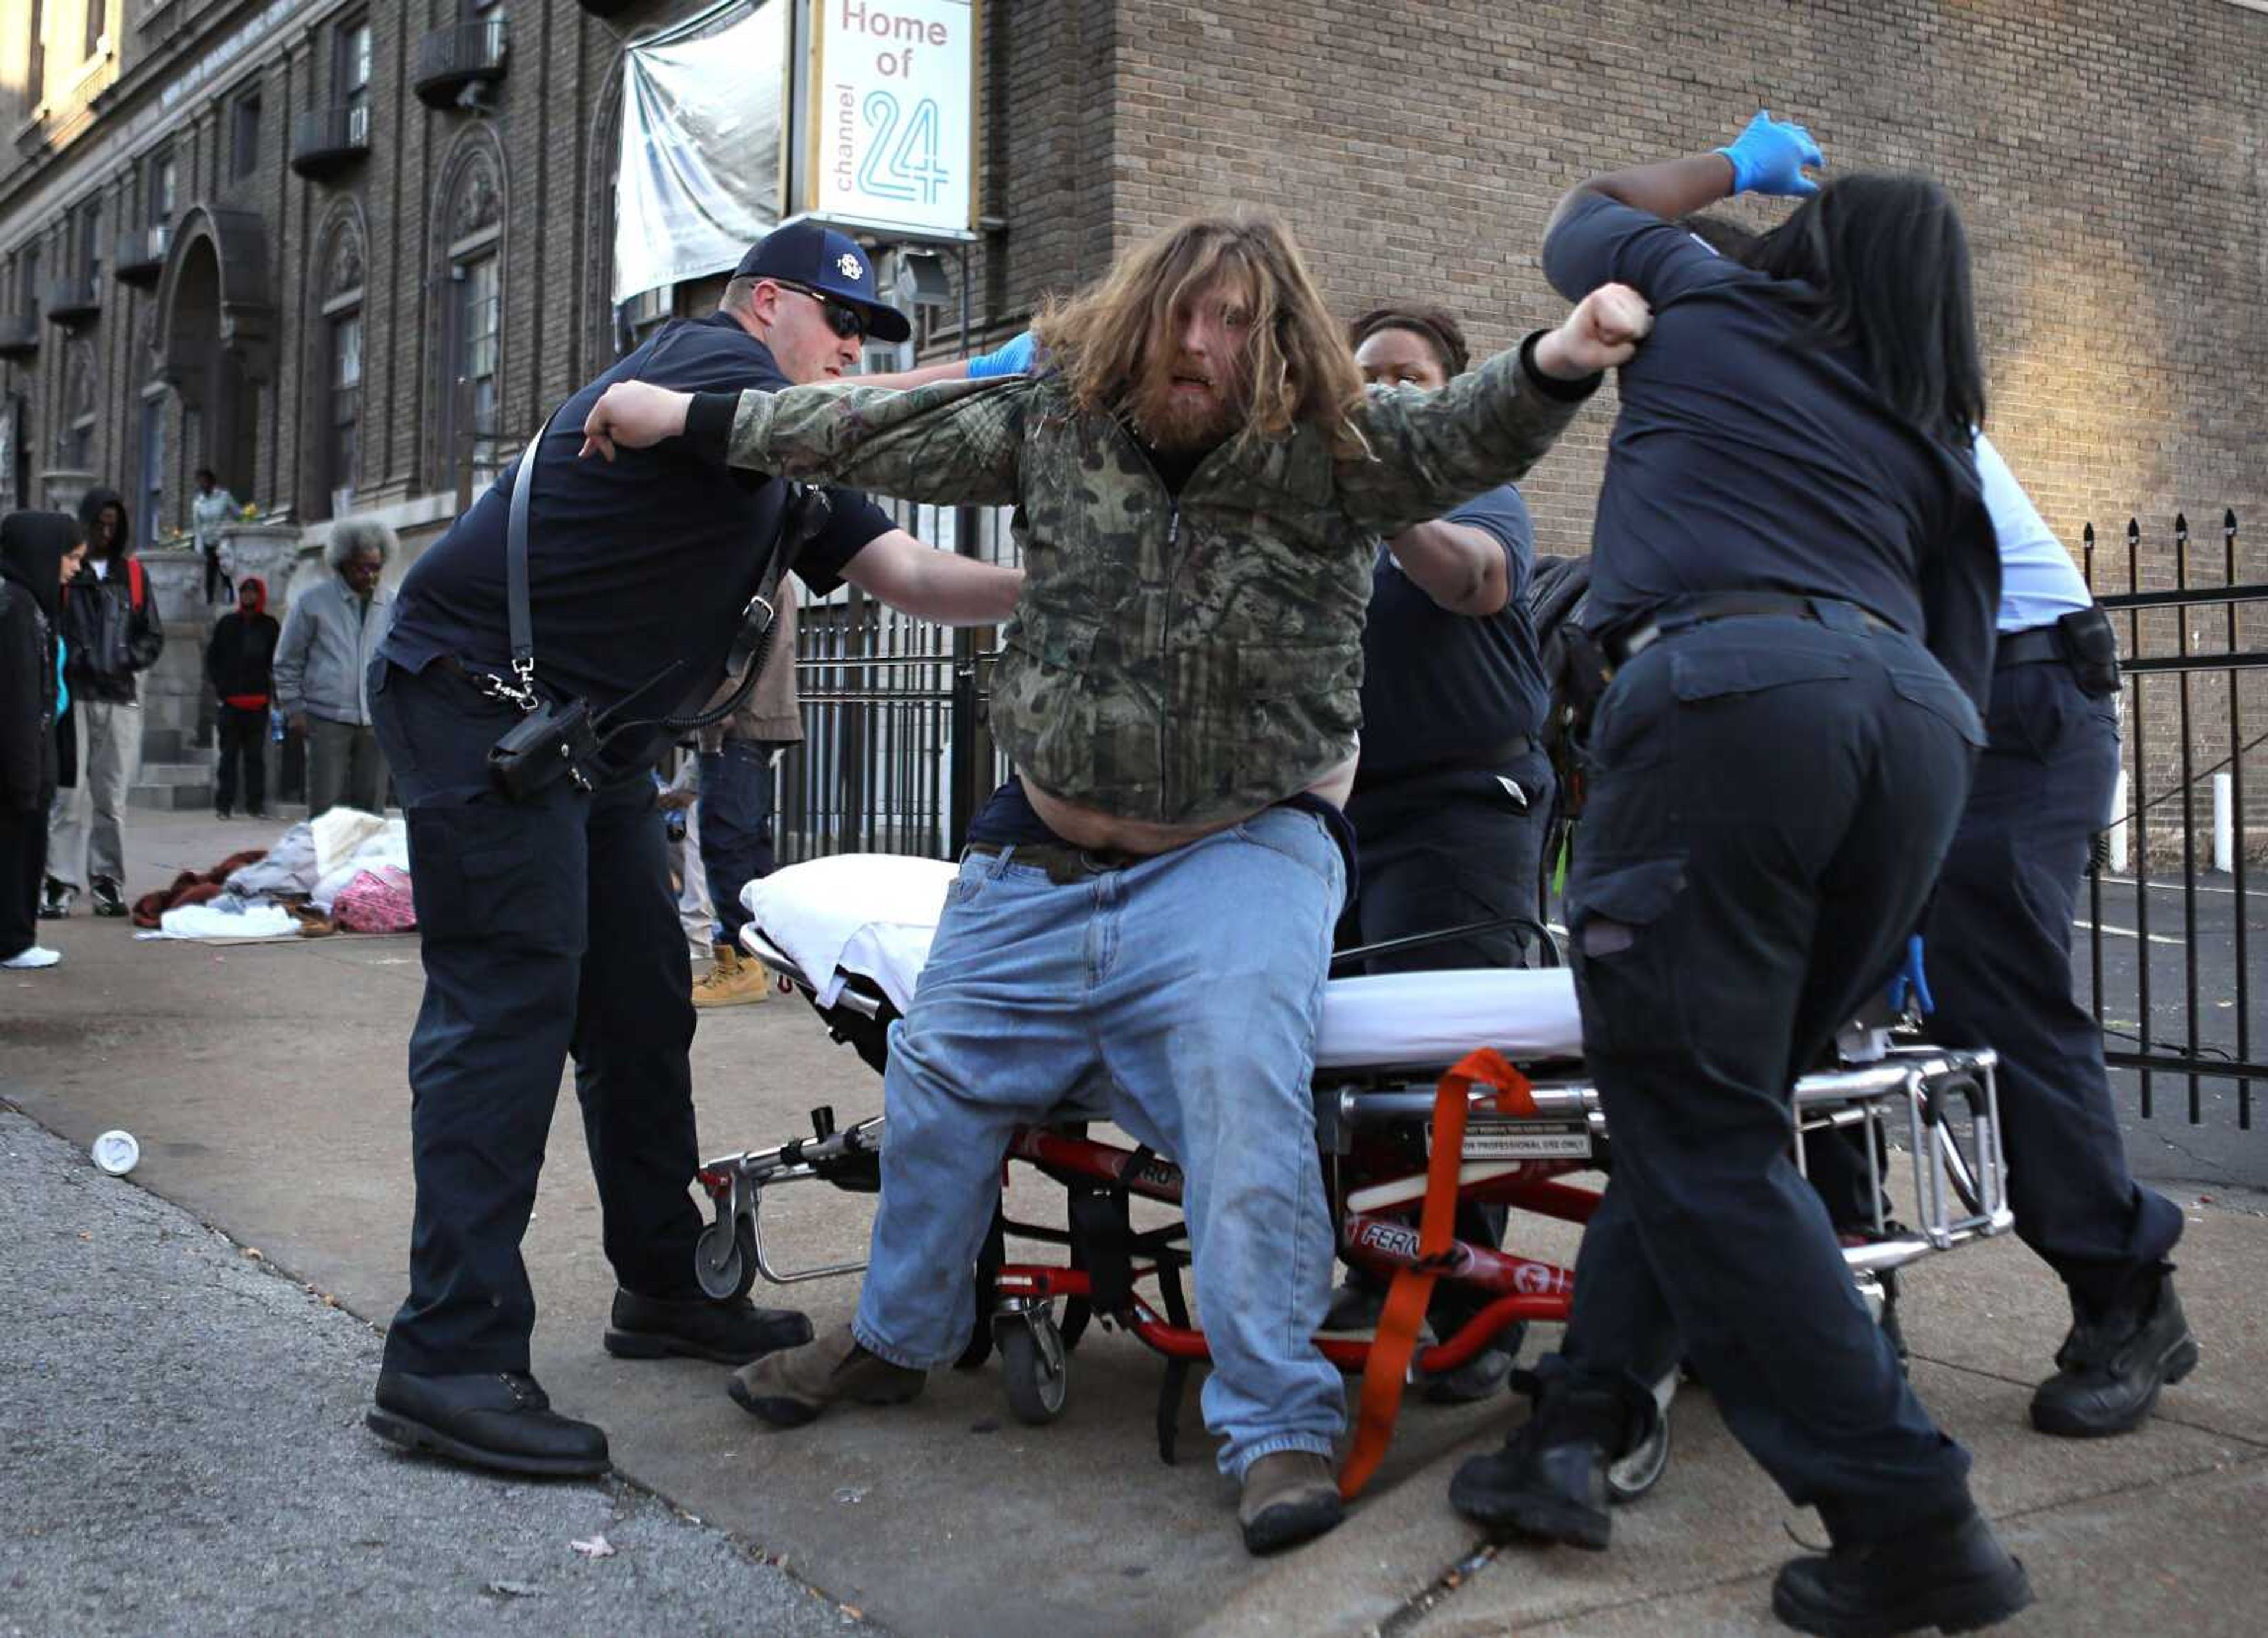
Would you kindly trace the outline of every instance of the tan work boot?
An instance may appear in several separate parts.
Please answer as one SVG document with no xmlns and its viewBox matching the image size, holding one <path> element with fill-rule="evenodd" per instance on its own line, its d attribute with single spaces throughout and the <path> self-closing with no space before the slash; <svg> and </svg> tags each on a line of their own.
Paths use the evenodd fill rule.
<svg viewBox="0 0 2268 1638">
<path fill-rule="evenodd" d="M 928 1373 L 881 1360 L 860 1346 L 847 1323 L 835 1332 L 799 1347 L 769 1354 L 735 1372 L 727 1388 L 731 1395 L 744 1409 L 777 1427 L 797 1427 L 816 1419 L 827 1407 L 838 1401 L 875 1405 L 906 1403 L 922 1392 Z"/>
<path fill-rule="evenodd" d="M 1342 1522 L 1343 1506 L 1331 1464 L 1320 1454 L 1297 1451 L 1271 1453 L 1251 1463 L 1244 1474 L 1238 1517 L 1248 1551 L 1256 1556 L 1278 1551 L 1324 1534 Z"/>
<path fill-rule="evenodd" d="M 761 1003 L 769 998 L 771 976 L 762 964 L 752 958 L 745 958 L 729 943 L 713 945 L 713 965 L 710 972 L 693 985 L 692 1000 L 698 1008 Z"/>
</svg>

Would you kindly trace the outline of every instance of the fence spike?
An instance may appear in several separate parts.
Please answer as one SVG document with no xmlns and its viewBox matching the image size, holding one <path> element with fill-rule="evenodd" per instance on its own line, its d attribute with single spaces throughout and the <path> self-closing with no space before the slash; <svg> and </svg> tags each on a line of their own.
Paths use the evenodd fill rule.
<svg viewBox="0 0 2268 1638">
<path fill-rule="evenodd" d="M 2140 533 L 2138 519 L 2131 517 L 2125 532 L 2130 547 L 2139 542 Z"/>
<path fill-rule="evenodd" d="M 2233 536 L 2237 531 L 2238 526 L 2236 516 L 2232 507 L 2225 510 L 2223 528 L 2226 533 Z"/>
<path fill-rule="evenodd" d="M 2175 525 L 2177 537 L 2185 540 L 2189 530 L 2185 512 L 2177 511 Z"/>
</svg>

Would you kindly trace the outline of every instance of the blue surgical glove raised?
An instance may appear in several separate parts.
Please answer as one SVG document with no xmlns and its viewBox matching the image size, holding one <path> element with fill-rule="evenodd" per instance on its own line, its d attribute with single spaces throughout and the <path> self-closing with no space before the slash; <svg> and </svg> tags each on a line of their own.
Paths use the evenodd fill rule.
<svg viewBox="0 0 2268 1638">
<path fill-rule="evenodd" d="M 996 350 L 970 357 L 967 364 L 967 375 L 971 380 L 1029 372 L 1035 349 L 1034 334 L 1028 329 Z"/>
<path fill-rule="evenodd" d="M 1734 170 L 1734 192 L 1784 196 L 1807 196 L 1819 192 L 1818 183 L 1804 174 L 1805 167 L 1823 167 L 1824 160 L 1821 150 L 1802 124 L 1773 121 L 1767 111 L 1759 111 L 1733 143 L 1713 151 L 1729 158 Z"/>
</svg>

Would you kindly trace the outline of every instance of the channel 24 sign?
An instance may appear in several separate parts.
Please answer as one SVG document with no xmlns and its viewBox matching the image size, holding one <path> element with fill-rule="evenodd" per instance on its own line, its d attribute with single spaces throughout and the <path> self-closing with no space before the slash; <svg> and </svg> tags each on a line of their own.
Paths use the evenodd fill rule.
<svg viewBox="0 0 2268 1638">
<path fill-rule="evenodd" d="M 811 209 L 824 217 L 916 232 L 964 236 L 973 225 L 975 72 L 979 8 L 971 0 L 820 0 L 813 6 L 811 108 Z"/>
</svg>

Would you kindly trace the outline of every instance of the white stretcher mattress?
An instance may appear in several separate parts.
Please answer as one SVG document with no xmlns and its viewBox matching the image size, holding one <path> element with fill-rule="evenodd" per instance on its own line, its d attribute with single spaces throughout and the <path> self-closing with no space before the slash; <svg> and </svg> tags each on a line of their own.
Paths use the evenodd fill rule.
<svg viewBox="0 0 2268 1638">
<path fill-rule="evenodd" d="M 1572 975 L 1565 970 L 1491 969 L 1415 973 L 1335 979 L 1328 982 L 1316 1056 L 1318 1069 L 1444 1066 L 1477 1047 L 1492 1047 L 1514 1061 L 1581 1056 L 1581 1035 Z M 902 1013 L 909 1006 L 956 866 L 946 862 L 880 855 L 842 855 L 784 867 L 745 886 L 741 900 L 757 929 L 817 986 L 819 1004 L 834 1005 L 852 974 L 872 981 Z"/>
</svg>

